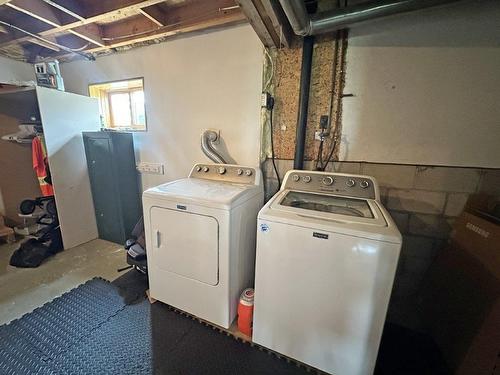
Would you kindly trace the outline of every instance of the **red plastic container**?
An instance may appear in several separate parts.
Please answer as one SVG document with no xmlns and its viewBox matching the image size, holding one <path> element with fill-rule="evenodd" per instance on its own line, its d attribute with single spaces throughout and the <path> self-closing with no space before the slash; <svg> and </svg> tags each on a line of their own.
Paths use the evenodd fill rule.
<svg viewBox="0 0 500 375">
<path fill-rule="evenodd" d="M 243 291 L 240 297 L 238 308 L 238 328 L 240 332 L 250 337 L 252 336 L 253 319 L 254 299 L 254 289 L 248 288 Z"/>
</svg>

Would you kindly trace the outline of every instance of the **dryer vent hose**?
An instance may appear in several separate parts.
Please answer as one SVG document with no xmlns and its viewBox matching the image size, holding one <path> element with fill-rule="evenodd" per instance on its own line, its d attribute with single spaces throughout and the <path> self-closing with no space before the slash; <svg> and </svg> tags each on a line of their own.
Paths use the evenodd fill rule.
<svg viewBox="0 0 500 375">
<path fill-rule="evenodd" d="M 219 137 L 216 131 L 208 129 L 202 133 L 201 140 L 201 148 L 204 154 L 211 160 L 216 163 L 223 164 L 228 164 L 225 160 L 217 151 L 212 144 L 217 141 Z"/>
</svg>

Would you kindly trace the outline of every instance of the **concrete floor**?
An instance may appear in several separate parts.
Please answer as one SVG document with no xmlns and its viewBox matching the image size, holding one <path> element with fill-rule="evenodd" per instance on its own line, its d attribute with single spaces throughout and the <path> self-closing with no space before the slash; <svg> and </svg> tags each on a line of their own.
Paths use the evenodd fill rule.
<svg viewBox="0 0 500 375">
<path fill-rule="evenodd" d="M 0 244 L 0 325 L 7 323 L 31 311 L 47 302 L 92 278 L 98 276 L 111 281 L 121 275 L 116 269 L 126 266 L 126 256 L 122 246 L 111 242 L 97 239 L 71 249 L 61 252 L 50 258 L 37 268 L 27 269 L 13 267 L 8 264 L 13 251 L 19 247 L 19 243 L 9 244 Z"/>
</svg>

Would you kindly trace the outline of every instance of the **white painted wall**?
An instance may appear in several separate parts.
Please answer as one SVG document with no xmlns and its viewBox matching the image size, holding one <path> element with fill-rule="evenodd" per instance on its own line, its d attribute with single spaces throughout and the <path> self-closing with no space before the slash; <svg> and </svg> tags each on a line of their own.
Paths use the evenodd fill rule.
<svg viewBox="0 0 500 375">
<path fill-rule="evenodd" d="M 99 58 L 94 62 L 80 61 L 63 64 L 61 68 L 67 91 L 83 94 L 87 94 L 87 84 L 138 77 L 144 77 L 148 132 L 134 134 L 138 161 L 165 163 L 165 175 L 143 175 L 143 188 L 186 176 L 195 162 L 208 162 L 200 148 L 200 136 L 204 128 L 215 128 L 220 130 L 230 156 L 238 163 L 254 166 L 258 165 L 260 142 L 260 100 L 262 68 L 262 45 L 250 26 L 246 25 L 184 38 L 160 44 L 131 50 L 127 52 Z"/>
<path fill-rule="evenodd" d="M 500 1 L 470 1 L 454 6 L 434 9 L 378 21 L 354 28 L 350 32 L 347 60 L 347 72 L 345 92 L 356 96 L 344 98 L 343 113 L 343 141 L 341 151 L 341 160 L 461 166 L 500 167 Z"/>
<path fill-rule="evenodd" d="M 35 79 L 33 66 L 30 64 L 6 58 L 0 56 L 0 83 L 15 83 L 19 81 L 32 81 Z"/>
</svg>

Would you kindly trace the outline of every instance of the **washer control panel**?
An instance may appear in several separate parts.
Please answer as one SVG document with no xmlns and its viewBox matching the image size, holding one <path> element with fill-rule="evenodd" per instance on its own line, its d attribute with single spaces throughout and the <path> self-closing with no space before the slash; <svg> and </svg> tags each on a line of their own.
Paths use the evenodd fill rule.
<svg viewBox="0 0 500 375">
<path fill-rule="evenodd" d="M 298 170 L 290 170 L 285 176 L 281 189 L 285 189 L 306 191 L 328 193 L 338 195 L 371 199 L 379 199 L 378 185 L 372 177 L 367 176 L 346 174 L 325 172 Z"/>
<path fill-rule="evenodd" d="M 258 176 L 258 170 L 254 168 L 236 165 L 220 164 L 196 164 L 192 169 L 189 177 L 196 178 L 229 182 L 247 184 L 258 184 L 257 178 Z"/>
</svg>

